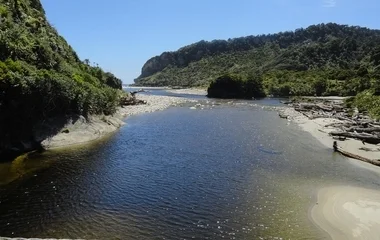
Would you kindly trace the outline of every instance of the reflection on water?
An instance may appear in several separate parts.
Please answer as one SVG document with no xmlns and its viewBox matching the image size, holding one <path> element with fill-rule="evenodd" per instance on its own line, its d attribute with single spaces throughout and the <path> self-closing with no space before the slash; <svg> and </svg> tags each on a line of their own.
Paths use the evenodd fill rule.
<svg viewBox="0 0 380 240">
<path fill-rule="evenodd" d="M 0 167 L 1 173 L 10 174 L 16 169 L 32 169 L 35 161 L 42 167 L 16 181 L 0 187 L 0 236 L 117 239 L 257 239 L 261 237 L 265 239 L 320 239 L 325 236 L 308 220 L 308 210 L 313 201 L 314 190 L 325 184 L 347 183 L 375 187 L 379 185 L 378 176 L 363 169 L 355 168 L 344 159 L 317 143 L 313 138 L 286 121 L 279 119 L 276 113 L 245 104 L 215 104 L 210 108 L 191 110 L 188 106 L 172 108 L 165 111 L 128 118 L 127 125 L 109 139 L 88 147 L 80 147 L 68 150 L 47 152 L 37 159 L 25 160 L 10 166 Z"/>
</svg>

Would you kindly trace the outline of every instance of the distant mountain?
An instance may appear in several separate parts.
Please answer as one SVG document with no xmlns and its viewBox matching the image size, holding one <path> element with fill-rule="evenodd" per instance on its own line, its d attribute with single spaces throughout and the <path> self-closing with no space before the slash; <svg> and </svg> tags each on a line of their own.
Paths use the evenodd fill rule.
<svg viewBox="0 0 380 240">
<path fill-rule="evenodd" d="M 329 23 L 325 24 L 313 25 L 305 29 L 299 29 L 292 31 L 273 34 L 243 37 L 225 40 L 201 41 L 184 47 L 174 52 L 165 52 L 148 60 L 142 68 L 141 74 L 135 81 L 135 85 L 148 86 L 207 86 L 213 80 L 225 73 L 246 75 L 255 72 L 263 75 L 264 84 L 268 93 L 275 93 L 278 89 L 271 92 L 270 88 L 274 77 L 285 76 L 285 78 L 323 78 L 340 81 L 352 79 L 366 75 L 371 76 L 380 62 L 380 31 L 361 27 Z M 350 92 L 341 93 L 339 89 L 330 89 L 334 91 L 326 94 L 346 95 Z M 283 80 L 291 85 L 293 80 Z M 301 95 L 308 90 L 299 90 Z M 292 90 L 290 85 L 284 91 Z M 293 92 L 298 90 L 294 86 Z M 309 90 L 309 94 L 314 93 Z"/>
</svg>

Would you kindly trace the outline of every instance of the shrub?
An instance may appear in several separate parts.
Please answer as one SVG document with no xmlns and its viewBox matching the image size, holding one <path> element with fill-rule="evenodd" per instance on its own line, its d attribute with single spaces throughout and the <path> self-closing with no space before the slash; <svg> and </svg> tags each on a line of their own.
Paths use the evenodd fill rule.
<svg viewBox="0 0 380 240">
<path fill-rule="evenodd" d="M 370 116 L 376 119 L 380 119 L 380 96 L 378 96 L 374 95 L 374 91 L 372 90 L 368 90 L 361 93 L 360 93 L 355 97 L 354 104 L 359 110 L 363 112 L 367 112 L 371 115 Z"/>
<path fill-rule="evenodd" d="M 265 94 L 262 85 L 262 81 L 260 76 L 251 75 L 245 79 L 239 75 L 231 74 L 226 74 L 219 77 L 211 83 L 208 89 L 208 97 L 221 98 L 243 98 L 247 99 L 258 98 L 265 96 Z"/>
</svg>

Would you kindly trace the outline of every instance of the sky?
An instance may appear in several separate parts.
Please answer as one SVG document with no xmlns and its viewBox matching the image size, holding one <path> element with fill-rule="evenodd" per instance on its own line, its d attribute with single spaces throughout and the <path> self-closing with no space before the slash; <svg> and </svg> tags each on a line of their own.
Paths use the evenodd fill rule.
<svg viewBox="0 0 380 240">
<path fill-rule="evenodd" d="M 127 84 L 132 83 L 134 79 L 140 75 L 142 67 L 147 60 L 166 51 L 174 51 L 186 45 L 202 40 L 226 39 L 244 36 L 279 32 L 293 30 L 315 24 L 331 22 L 380 29 L 380 0 L 374 0 L 106 0 L 41 0 L 44 7 L 49 21 L 76 51 L 82 60 L 87 59 L 98 64 L 105 70 L 113 73 Z"/>
</svg>

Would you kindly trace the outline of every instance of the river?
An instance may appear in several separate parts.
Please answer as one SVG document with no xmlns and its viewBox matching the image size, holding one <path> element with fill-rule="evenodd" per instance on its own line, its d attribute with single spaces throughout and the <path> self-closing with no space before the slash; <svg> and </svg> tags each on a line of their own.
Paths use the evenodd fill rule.
<svg viewBox="0 0 380 240">
<path fill-rule="evenodd" d="M 20 160 L 0 165 L 0 229 L 0 236 L 17 237 L 74 238 L 95 239 L 324 239 L 328 236 L 313 224 L 309 216 L 311 206 L 315 204 L 316 191 L 323 186 L 343 184 L 377 189 L 380 185 L 378 175 L 365 169 L 356 167 L 344 158 L 324 147 L 309 134 L 301 131 L 299 127 L 279 118 L 277 113 L 244 101 L 221 101 L 216 104 L 205 104 L 203 109 L 191 110 L 188 105 L 174 107 L 163 111 L 126 118 L 127 124 L 114 135 L 90 145 L 63 150 L 48 151 L 41 155 L 32 156 L 26 161 Z M 258 105 L 276 105 L 276 100 L 263 100 Z"/>
</svg>

